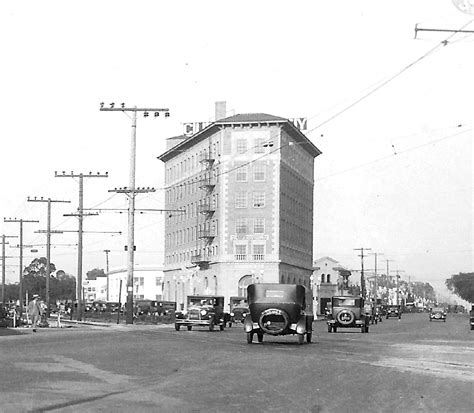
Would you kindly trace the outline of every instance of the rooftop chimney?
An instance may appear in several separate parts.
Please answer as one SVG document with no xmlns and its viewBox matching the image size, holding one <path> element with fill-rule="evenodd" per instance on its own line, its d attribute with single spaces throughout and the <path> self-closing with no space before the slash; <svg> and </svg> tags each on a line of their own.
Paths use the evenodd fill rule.
<svg viewBox="0 0 474 413">
<path fill-rule="evenodd" d="M 217 101 L 219 102 L 215 102 L 215 120 L 217 121 L 225 118 L 226 116 L 226 101 Z"/>
</svg>

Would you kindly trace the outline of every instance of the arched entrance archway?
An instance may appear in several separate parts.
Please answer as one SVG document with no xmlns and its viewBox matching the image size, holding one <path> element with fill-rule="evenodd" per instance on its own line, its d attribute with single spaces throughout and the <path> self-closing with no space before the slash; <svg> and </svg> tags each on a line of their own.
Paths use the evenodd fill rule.
<svg viewBox="0 0 474 413">
<path fill-rule="evenodd" d="M 240 296 L 247 297 L 247 286 L 253 283 L 253 279 L 252 275 L 245 275 L 239 280 L 238 285 L 238 295 Z"/>
</svg>

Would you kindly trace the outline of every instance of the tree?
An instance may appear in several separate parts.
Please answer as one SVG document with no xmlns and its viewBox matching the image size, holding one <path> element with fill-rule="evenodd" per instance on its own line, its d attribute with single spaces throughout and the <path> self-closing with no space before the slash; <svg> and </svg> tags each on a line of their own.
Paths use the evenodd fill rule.
<svg viewBox="0 0 474 413">
<path fill-rule="evenodd" d="M 447 288 L 462 299 L 471 303 L 474 303 L 474 273 L 461 273 L 453 275 L 445 281 Z"/>
<path fill-rule="evenodd" d="M 98 276 L 99 277 L 105 277 L 106 275 L 103 269 L 95 268 L 90 271 L 87 272 L 86 275 L 87 280 L 96 280 Z"/>
<path fill-rule="evenodd" d="M 36 258 L 24 269 L 23 280 L 24 290 L 31 294 L 38 294 L 44 299 L 46 296 L 46 272 L 47 260 L 44 256 L 40 258 Z M 50 263 L 50 280 L 49 284 L 50 298 L 51 302 L 58 300 L 73 300 L 75 296 L 75 288 L 76 282 L 74 277 L 61 270 L 56 271 L 56 267 L 54 263 Z M 18 291 L 16 294 L 16 298 L 18 298 Z"/>
</svg>

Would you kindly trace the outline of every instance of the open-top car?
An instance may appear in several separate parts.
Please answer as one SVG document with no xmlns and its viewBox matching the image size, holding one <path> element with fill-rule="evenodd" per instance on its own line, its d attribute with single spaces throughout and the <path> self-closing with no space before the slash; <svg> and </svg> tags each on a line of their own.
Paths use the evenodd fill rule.
<svg viewBox="0 0 474 413">
<path fill-rule="evenodd" d="M 446 322 L 447 312 L 445 308 L 443 307 L 434 307 L 430 309 L 429 318 L 430 322 L 434 320 L 437 321 L 441 321 Z"/>
<path fill-rule="evenodd" d="M 306 293 L 306 289 L 303 285 L 270 283 L 261 283 L 257 284 L 252 284 L 247 287 L 247 293 L 250 313 L 246 315 L 244 322 L 244 330 L 247 335 L 247 341 L 250 345 L 253 341 L 254 334 L 257 334 L 258 341 L 262 343 L 264 334 L 275 336 L 294 334 L 298 335 L 298 340 L 299 344 L 303 344 L 305 336 L 308 343 L 310 343 L 312 338 L 312 324 L 314 320 L 314 315 L 310 312 L 306 312 L 306 304 L 305 299 Z"/>
<path fill-rule="evenodd" d="M 246 315 L 249 313 L 249 308 L 248 303 L 246 297 L 238 296 L 230 296 L 230 316 L 228 326 L 231 327 L 233 323 L 243 323 Z"/>
<path fill-rule="evenodd" d="M 333 296 L 331 302 L 332 310 L 330 314 L 327 318 L 328 332 L 337 332 L 337 328 L 360 328 L 362 333 L 369 333 L 369 324 L 371 316 L 370 313 L 366 313 L 364 302 L 364 299 L 360 296 Z"/>
<path fill-rule="evenodd" d="M 181 316 L 176 315 L 175 326 L 176 331 L 179 331 L 181 326 L 186 326 L 188 331 L 192 330 L 192 326 L 202 326 L 206 327 L 212 332 L 217 325 L 221 331 L 225 329 L 225 315 L 223 311 L 224 301 L 224 296 L 215 296 L 193 295 L 187 297 L 187 311 L 181 313 Z"/>
<path fill-rule="evenodd" d="M 387 319 L 391 317 L 395 317 L 399 319 L 401 319 L 401 317 L 402 311 L 400 306 L 398 305 L 388 305 L 386 308 L 386 319 Z"/>
</svg>

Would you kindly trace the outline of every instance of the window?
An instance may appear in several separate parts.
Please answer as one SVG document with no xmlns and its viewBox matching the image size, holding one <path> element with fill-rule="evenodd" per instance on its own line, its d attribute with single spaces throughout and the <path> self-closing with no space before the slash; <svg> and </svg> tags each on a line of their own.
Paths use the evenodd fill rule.
<svg viewBox="0 0 474 413">
<path fill-rule="evenodd" d="M 246 260 L 246 245 L 235 245 L 235 260 L 237 261 Z"/>
<path fill-rule="evenodd" d="M 239 182 L 246 182 L 247 180 L 247 174 L 248 170 L 247 166 L 241 166 L 243 167 L 239 167 L 236 171 L 236 181 Z"/>
<path fill-rule="evenodd" d="M 247 208 L 247 193 L 245 192 L 237 192 L 235 195 L 235 207 L 238 208 Z"/>
<path fill-rule="evenodd" d="M 247 220 L 244 218 L 240 218 L 236 220 L 235 228 L 236 234 L 246 234 L 247 232 Z"/>
<path fill-rule="evenodd" d="M 154 285 L 158 286 L 161 286 L 161 278 L 159 277 L 155 277 L 155 282 L 156 284 Z"/>
<path fill-rule="evenodd" d="M 265 181 L 265 164 L 263 163 L 257 163 L 254 165 L 253 172 L 253 177 L 254 181 Z"/>
<path fill-rule="evenodd" d="M 236 144 L 236 152 L 239 154 L 244 154 L 247 150 L 247 143 L 246 139 L 237 139 Z"/>
<path fill-rule="evenodd" d="M 256 138 L 258 139 L 255 139 L 254 153 L 264 153 L 265 149 L 265 147 L 263 146 L 265 142 L 265 140 L 260 138 Z"/>
<path fill-rule="evenodd" d="M 255 218 L 254 221 L 253 230 L 254 234 L 261 234 L 265 233 L 265 222 L 264 218 Z"/>
<path fill-rule="evenodd" d="M 261 208 L 265 207 L 265 192 L 258 191 L 260 192 L 254 192 L 253 195 L 253 207 L 256 208 Z"/>
<path fill-rule="evenodd" d="M 259 244 L 255 244 L 254 246 L 253 244 L 253 260 L 257 261 L 261 261 L 264 260 L 264 245 Z"/>
</svg>

